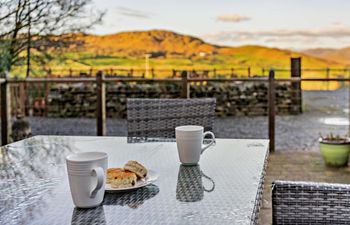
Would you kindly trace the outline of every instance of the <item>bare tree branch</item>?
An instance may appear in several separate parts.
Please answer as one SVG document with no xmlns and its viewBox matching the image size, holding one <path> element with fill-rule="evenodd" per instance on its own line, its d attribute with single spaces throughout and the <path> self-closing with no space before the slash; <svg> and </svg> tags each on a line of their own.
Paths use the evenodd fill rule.
<svg viewBox="0 0 350 225">
<path fill-rule="evenodd" d="M 76 35 L 74 34 L 86 31 L 96 24 L 101 22 L 104 12 L 98 12 L 91 7 L 91 0 L 0 0 L 0 72 L 3 70 L 11 70 L 12 65 L 16 65 L 26 63 L 29 68 L 31 58 L 39 63 L 47 62 L 53 58 L 48 56 L 53 52 L 52 49 L 62 49 L 77 45 Z M 31 55 L 31 50 L 36 52 Z M 39 59 L 41 57 L 45 58 L 43 60 Z"/>
</svg>

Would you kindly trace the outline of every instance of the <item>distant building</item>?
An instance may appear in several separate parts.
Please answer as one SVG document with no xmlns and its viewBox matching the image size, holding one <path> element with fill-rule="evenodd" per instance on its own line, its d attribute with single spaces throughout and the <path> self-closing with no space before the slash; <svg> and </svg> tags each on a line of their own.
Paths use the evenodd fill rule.
<svg viewBox="0 0 350 225">
<path fill-rule="evenodd" d="M 201 57 L 206 57 L 207 55 L 207 53 L 205 52 L 200 52 L 199 55 Z"/>
</svg>

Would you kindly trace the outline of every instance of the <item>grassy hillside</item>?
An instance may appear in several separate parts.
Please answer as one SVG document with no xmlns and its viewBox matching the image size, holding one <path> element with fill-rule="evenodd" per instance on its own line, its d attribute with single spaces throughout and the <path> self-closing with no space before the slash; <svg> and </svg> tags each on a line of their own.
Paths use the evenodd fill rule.
<svg viewBox="0 0 350 225">
<path fill-rule="evenodd" d="M 331 60 L 338 63 L 348 65 L 346 66 L 350 66 L 350 48 L 335 49 L 319 48 L 317 49 L 311 49 L 304 51 L 304 53 L 311 56 L 320 58 L 322 59 Z"/>
<path fill-rule="evenodd" d="M 157 30 L 152 30 L 150 31 L 123 32 L 115 34 L 100 36 L 95 36 L 93 35 L 82 37 L 82 39 L 85 43 L 85 45 L 82 49 L 90 53 L 97 55 L 119 56 L 134 57 L 144 57 L 144 54 L 149 53 L 156 57 L 160 57 L 164 56 L 169 57 L 190 57 L 198 54 L 202 52 L 210 54 L 214 54 L 219 47 L 206 43 L 200 39 L 190 36 L 167 31 Z"/>
<path fill-rule="evenodd" d="M 95 35 L 81 35 L 77 37 L 84 44 L 77 49 L 64 52 L 65 53 L 57 53 L 58 57 L 46 65 L 46 69 L 49 68 L 56 74 L 68 74 L 67 70 L 71 68 L 78 71 L 87 71 L 92 68 L 97 70 L 122 69 L 145 69 L 145 53 L 150 54 L 150 67 L 156 70 L 169 70 L 169 72 L 158 73 L 159 76 L 170 76 L 170 69 L 205 70 L 210 70 L 217 69 L 217 74 L 226 73 L 230 73 L 230 68 L 251 67 L 251 75 L 262 75 L 262 68 L 276 68 L 289 69 L 290 65 L 290 57 L 302 57 L 302 62 L 303 68 L 324 68 L 328 67 L 337 68 L 343 68 L 347 65 L 342 61 L 330 60 L 326 57 L 321 58 L 312 56 L 308 53 L 301 53 L 275 48 L 269 48 L 261 46 L 248 46 L 234 47 L 220 46 L 209 44 L 198 38 L 169 31 L 159 30 L 146 31 L 124 32 L 115 34 L 99 36 Z M 325 73 L 305 73 L 304 76 L 313 77 L 324 77 Z M 40 76 L 45 74 L 41 68 L 37 67 L 33 70 L 33 75 Z M 17 75 L 24 74 L 24 68 L 18 67 L 11 73 Z M 281 73 L 276 74 L 280 77 L 288 77 L 290 73 Z M 247 71 L 243 70 L 238 73 L 243 76 L 247 75 Z"/>
</svg>

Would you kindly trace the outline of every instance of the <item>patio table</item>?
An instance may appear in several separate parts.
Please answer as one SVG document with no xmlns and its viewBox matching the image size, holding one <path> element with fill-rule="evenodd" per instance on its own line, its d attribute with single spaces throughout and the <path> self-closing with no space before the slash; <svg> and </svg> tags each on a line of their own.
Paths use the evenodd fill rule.
<svg viewBox="0 0 350 225">
<path fill-rule="evenodd" d="M 31 138 L 2 147 L 0 153 L 0 224 L 101 224 L 252 224 L 256 223 L 260 206 L 266 162 L 268 154 L 268 140 L 217 139 L 215 146 L 208 149 L 202 156 L 198 166 L 186 167 L 180 165 L 175 142 L 127 143 L 127 137 L 36 136 Z M 101 206 L 91 209 L 81 209 L 75 208 L 71 198 L 65 162 L 65 158 L 68 154 L 83 151 L 102 151 L 108 153 L 109 167 L 122 167 L 127 161 L 132 159 L 143 163 L 146 167 L 159 173 L 159 178 L 155 183 L 131 192 L 117 193 L 107 193 Z"/>
</svg>

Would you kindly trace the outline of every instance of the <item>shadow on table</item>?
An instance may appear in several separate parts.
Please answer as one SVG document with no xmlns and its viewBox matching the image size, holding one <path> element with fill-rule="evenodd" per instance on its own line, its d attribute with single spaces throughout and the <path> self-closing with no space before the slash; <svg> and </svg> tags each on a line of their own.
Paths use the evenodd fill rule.
<svg viewBox="0 0 350 225">
<path fill-rule="evenodd" d="M 159 193 L 159 188 L 155 185 L 151 184 L 142 188 L 140 188 L 134 191 L 129 192 L 115 193 L 106 193 L 102 205 L 98 207 L 90 209 L 83 209 L 75 208 L 73 212 L 71 223 L 72 225 L 89 224 L 102 224 L 102 225 L 106 224 L 106 221 L 103 207 L 104 205 L 127 206 L 131 208 L 135 209 L 141 206 L 145 201 L 154 197 Z"/>
<path fill-rule="evenodd" d="M 212 178 L 209 177 L 202 172 L 199 165 L 193 166 L 186 166 L 180 165 L 179 170 L 177 183 L 176 194 L 176 199 L 182 202 L 195 202 L 200 201 L 202 200 L 204 196 L 204 192 L 210 192 L 214 191 L 215 187 L 215 183 Z M 212 187 L 208 189 L 204 187 L 202 180 L 202 176 L 203 177 L 207 179 L 212 183 Z"/>
</svg>

